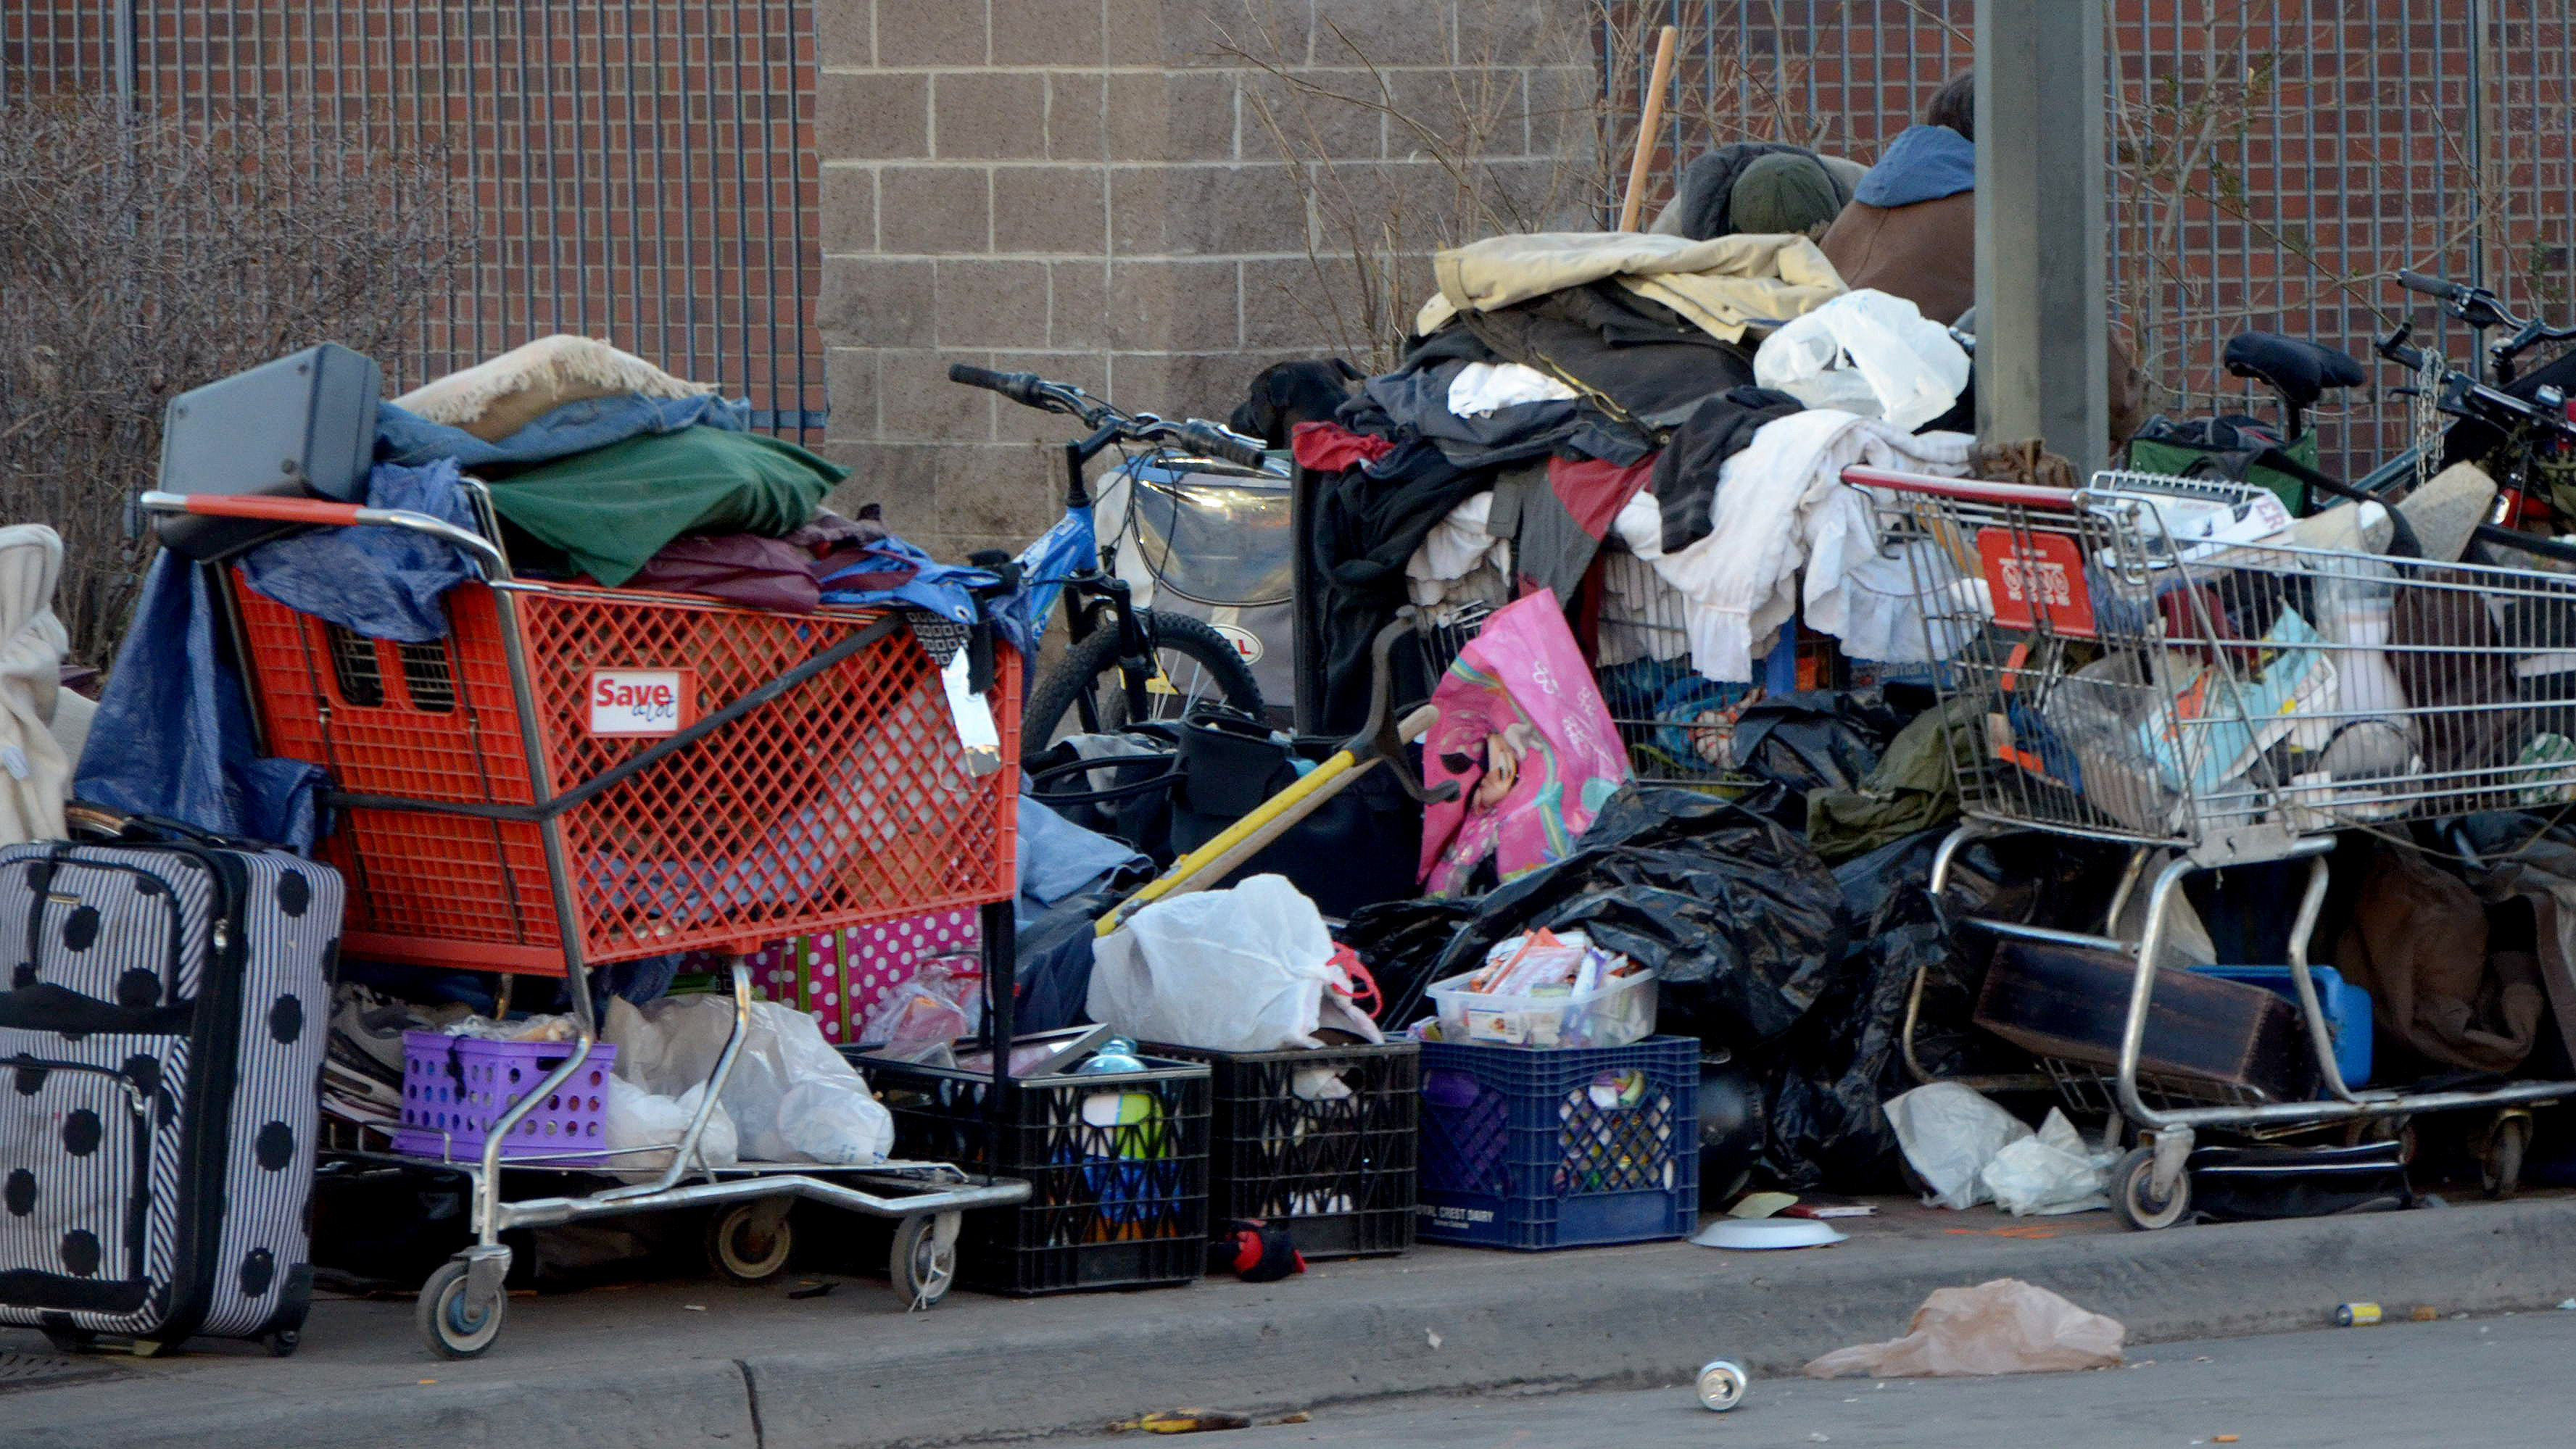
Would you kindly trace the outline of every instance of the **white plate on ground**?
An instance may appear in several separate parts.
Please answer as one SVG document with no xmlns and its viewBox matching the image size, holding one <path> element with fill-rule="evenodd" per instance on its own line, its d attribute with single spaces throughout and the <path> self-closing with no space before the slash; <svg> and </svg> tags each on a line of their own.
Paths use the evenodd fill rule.
<svg viewBox="0 0 2576 1449">
<path fill-rule="evenodd" d="M 1779 1250 L 1828 1245 L 1845 1241 L 1848 1237 L 1822 1221 L 1777 1217 L 1760 1219 L 1721 1219 L 1690 1239 L 1700 1246 L 1745 1250 Z"/>
</svg>

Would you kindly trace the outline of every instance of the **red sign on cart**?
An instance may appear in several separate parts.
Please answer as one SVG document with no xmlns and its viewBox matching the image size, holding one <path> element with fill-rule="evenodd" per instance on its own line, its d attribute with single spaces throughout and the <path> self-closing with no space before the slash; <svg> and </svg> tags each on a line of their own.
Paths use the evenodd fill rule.
<svg viewBox="0 0 2576 1449">
<path fill-rule="evenodd" d="M 638 737 L 669 736 L 693 722 L 696 716 L 696 676 L 693 670 L 593 670 L 588 689 L 588 729 L 592 735 Z"/>
<path fill-rule="evenodd" d="M 1976 541 L 1989 589 L 1994 621 L 2003 627 L 2029 629 L 2044 621 L 2050 632 L 2066 636 L 2091 638 L 2097 632 L 2086 586 L 2081 552 L 2075 539 L 2061 534 L 2017 533 L 1997 526 L 1981 529 Z"/>
</svg>

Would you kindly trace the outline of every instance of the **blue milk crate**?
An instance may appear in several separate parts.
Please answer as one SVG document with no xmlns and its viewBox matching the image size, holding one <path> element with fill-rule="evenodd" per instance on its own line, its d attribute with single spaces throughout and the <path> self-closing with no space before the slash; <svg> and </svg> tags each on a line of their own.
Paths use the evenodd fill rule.
<svg viewBox="0 0 2576 1449">
<path fill-rule="evenodd" d="M 1699 1160 L 1696 1102 L 1702 1045 L 1695 1039 L 1658 1036 L 1622 1047 L 1566 1050 L 1475 1044 L 1426 1043 L 1422 1046 L 1418 1235 L 1423 1240 L 1525 1250 L 1670 1239 L 1687 1236 L 1696 1228 Z"/>
<path fill-rule="evenodd" d="M 2372 1003 L 2368 993 L 2346 981 L 2339 971 L 2330 967 L 2310 966 L 2310 974 L 2333 1042 L 2337 1069 L 2347 1087 L 2357 1087 L 2367 1083 L 2373 1066 L 2373 1032 Z M 2262 987 L 2296 1003 L 2296 989 L 2287 965 L 2219 965 L 2194 967 L 2195 973 Z"/>
</svg>

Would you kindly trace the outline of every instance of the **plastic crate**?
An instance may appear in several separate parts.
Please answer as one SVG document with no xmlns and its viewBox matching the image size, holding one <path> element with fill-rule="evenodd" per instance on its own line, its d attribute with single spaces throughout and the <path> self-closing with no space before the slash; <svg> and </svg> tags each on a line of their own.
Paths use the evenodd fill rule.
<svg viewBox="0 0 2576 1449">
<path fill-rule="evenodd" d="M 404 1041 L 404 1077 L 400 1124 L 392 1136 L 395 1151 L 440 1160 L 479 1159 L 492 1123 L 572 1055 L 569 1043 L 496 1041 L 407 1030 Z M 566 1086 L 521 1119 L 502 1148 L 504 1158 L 543 1156 L 564 1167 L 604 1165 L 604 1114 L 617 1048 L 601 1041 Z"/>
<path fill-rule="evenodd" d="M 1148 1058 L 1148 1071 L 1094 1076 L 1025 1078 L 1015 1084 L 1013 1108 L 996 1141 L 986 1104 L 995 1087 L 989 1073 L 881 1061 L 849 1050 L 894 1115 L 897 1157 L 951 1162 L 969 1171 L 1027 1179 L 1033 1191 L 1026 1204 L 967 1213 L 959 1244 L 959 1283 L 980 1291 L 1024 1296 L 1083 1290 L 1184 1284 L 1201 1277 L 1206 1269 L 1210 1071 L 1206 1065 Z M 1103 1121 L 1102 1097 L 1118 1103 L 1117 1118 Z"/>
<path fill-rule="evenodd" d="M 2335 967 L 2311 966 L 2310 973 L 2334 1046 L 2337 1069 L 2347 1088 L 2367 1084 L 2373 1068 L 2374 1040 L 2371 998 L 2368 993 L 2349 983 Z M 2196 973 L 2263 987 L 2296 1003 L 2296 989 L 2289 966 L 2251 965 L 2193 966 Z"/>
<path fill-rule="evenodd" d="M 1303 1255 L 1316 1259 L 1399 1254 L 1413 1244 L 1419 1143 L 1419 1048 L 1409 1041 L 1382 1045 L 1232 1054 L 1152 1043 L 1145 1049 L 1160 1056 L 1206 1063 L 1212 1072 L 1211 1231 L 1233 1218 L 1259 1218 L 1286 1229 Z M 1296 1093 L 1297 1081 L 1309 1072 L 1329 1073 L 1350 1090 L 1347 1097 L 1310 1101 Z"/>
<path fill-rule="evenodd" d="M 1624 1047 L 1572 1050 L 1436 1043 L 1421 1047 L 1421 1176 L 1417 1234 L 1424 1240 L 1526 1250 L 1686 1237 L 1696 1227 L 1699 1159 L 1696 1103 L 1701 1047 L 1695 1039 L 1658 1036 Z"/>
</svg>

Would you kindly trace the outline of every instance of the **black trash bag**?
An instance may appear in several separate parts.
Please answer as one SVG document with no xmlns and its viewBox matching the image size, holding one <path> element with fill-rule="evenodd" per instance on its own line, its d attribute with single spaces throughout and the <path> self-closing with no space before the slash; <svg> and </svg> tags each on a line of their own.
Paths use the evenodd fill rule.
<svg viewBox="0 0 2576 1449">
<path fill-rule="evenodd" d="M 1932 1077 L 2029 1071 L 2029 1055 L 1973 1027 L 1972 1017 L 1995 946 L 1992 933 L 1954 925 L 1964 915 L 2097 930 L 2120 858 L 2032 836 L 1971 843 L 1955 858 L 1941 903 L 1929 895 L 1930 871 L 1947 827 L 1915 833 L 1846 862 L 1833 872 L 1856 930 L 1822 997 L 1798 1028 L 1763 1052 L 1760 1062 L 1771 1113 L 1762 1169 L 1790 1190 L 1904 1191 L 1900 1151 L 1881 1104 L 1918 1084 L 1904 1056 L 1904 1012 L 1918 972 L 1925 982 L 1915 1037 L 1916 1057 Z"/>
<path fill-rule="evenodd" d="M 1805 794 L 1814 789 L 1855 790 L 1876 766 L 1882 753 L 1907 720 L 1875 691 L 1813 691 L 1770 696 L 1747 708 L 1731 734 L 1731 750 L 1734 770 L 1785 786 L 1793 800 L 1779 813 L 1793 828 L 1803 831 Z"/>
<path fill-rule="evenodd" d="M 1505 884 L 1480 900 L 1475 918 L 1453 936 L 1433 967 L 1432 981 L 1470 971 L 1498 943 L 1528 929 L 1584 930 L 1593 944 L 1659 971 L 1659 1029 L 1740 1053 L 1779 1037 L 1797 1024 L 1827 987 L 1847 934 L 1843 900 L 1832 875 L 1794 833 L 1737 805 L 1689 790 L 1628 785 L 1610 798 L 1571 854 Z"/>
<path fill-rule="evenodd" d="M 1880 1107 L 1883 1101 L 1912 1084 L 1901 1053 L 1902 1014 L 1916 971 L 1927 967 L 1937 977 L 1954 973 L 1947 931 L 1927 892 L 1932 858 L 1947 830 L 1922 831 L 1847 862 L 1833 873 L 1857 928 L 1813 1012 L 1765 1055 L 1764 1086 L 1771 1106 L 1762 1169 L 1792 1191 L 1870 1192 L 1902 1189 L 1898 1142 Z"/>
<path fill-rule="evenodd" d="M 1351 947 L 1376 982 L 1383 1001 L 1376 1020 L 1390 1035 L 1406 1028 L 1425 1014 L 1425 988 L 1440 978 L 1435 971 L 1445 949 L 1459 929 L 1478 915 L 1480 903 L 1477 899 L 1429 897 L 1385 902 L 1360 908 L 1334 933 L 1338 942 Z"/>
</svg>

